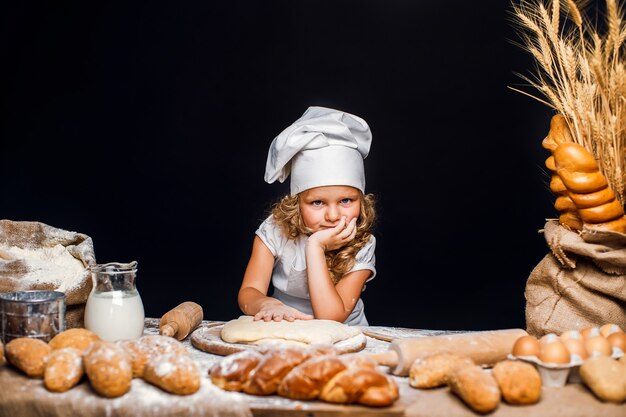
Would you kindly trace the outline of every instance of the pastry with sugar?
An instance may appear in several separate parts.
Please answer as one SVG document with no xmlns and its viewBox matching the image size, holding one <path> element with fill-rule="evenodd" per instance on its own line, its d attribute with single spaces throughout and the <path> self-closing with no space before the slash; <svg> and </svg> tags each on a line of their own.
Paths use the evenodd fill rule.
<svg viewBox="0 0 626 417">
<path fill-rule="evenodd" d="M 120 341 L 116 342 L 127 352 L 131 362 L 133 375 L 134 377 L 143 378 L 146 364 L 151 358 L 162 355 L 171 354 L 189 356 L 189 353 L 183 344 L 174 338 L 161 335 L 145 335 L 135 341 L 129 340 Z"/>
<path fill-rule="evenodd" d="M 108 398 L 117 397 L 123 395 L 130 390 L 132 378 L 132 370 L 129 357 L 120 346 L 110 342 L 102 341 L 93 342 L 84 354 L 84 362 L 85 372 L 93 389 L 100 395 Z"/>
<path fill-rule="evenodd" d="M 80 381 L 84 374 L 82 351 L 72 346 L 53 350 L 47 357 L 44 375 L 44 385 L 49 391 L 56 392 L 64 392 L 72 388 Z"/>
<path fill-rule="evenodd" d="M 194 361 L 189 355 L 181 355 L 174 353 L 152 356 L 147 362 L 144 373 L 144 380 L 156 386 L 169 393 L 179 395 L 189 395 L 198 391 L 200 387 L 200 374 Z"/>
</svg>

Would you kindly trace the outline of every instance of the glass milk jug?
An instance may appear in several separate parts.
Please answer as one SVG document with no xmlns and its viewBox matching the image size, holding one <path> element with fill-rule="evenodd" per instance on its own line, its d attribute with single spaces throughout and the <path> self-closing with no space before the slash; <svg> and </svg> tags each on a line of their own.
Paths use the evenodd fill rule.
<svg viewBox="0 0 626 417">
<path fill-rule="evenodd" d="M 98 335 L 101 339 L 112 342 L 118 340 L 132 340 L 137 339 L 143 335 L 145 313 L 141 298 L 136 288 L 135 282 L 137 269 L 137 261 L 129 263 L 115 263 L 100 264 L 91 268 L 93 287 L 86 304 L 85 313 L 85 327 Z"/>
</svg>

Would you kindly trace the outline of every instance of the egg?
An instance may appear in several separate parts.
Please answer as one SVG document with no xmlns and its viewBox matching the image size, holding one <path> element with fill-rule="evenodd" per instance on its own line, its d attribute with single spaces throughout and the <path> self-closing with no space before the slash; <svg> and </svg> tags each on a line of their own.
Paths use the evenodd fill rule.
<svg viewBox="0 0 626 417">
<path fill-rule="evenodd" d="M 589 355 L 585 347 L 584 343 L 582 339 L 578 339 L 570 338 L 563 342 L 568 350 L 572 356 L 577 355 L 580 359 L 585 360 Z"/>
<path fill-rule="evenodd" d="M 559 337 L 554 333 L 548 333 L 540 338 L 539 341 L 540 344 L 543 345 L 547 344 L 552 343 L 559 340 Z"/>
<path fill-rule="evenodd" d="M 580 330 L 580 332 L 583 337 L 583 339 L 588 339 L 588 338 L 600 335 L 600 329 L 597 327 L 593 327 L 589 326 L 591 327 L 586 327 Z"/>
<path fill-rule="evenodd" d="M 538 340 L 534 337 L 529 335 L 525 335 L 518 338 L 515 342 L 512 349 L 512 355 L 517 356 L 538 356 L 540 349 L 540 344 Z"/>
<path fill-rule="evenodd" d="M 612 352 L 612 348 L 611 345 L 607 339 L 600 335 L 596 336 L 593 336 L 585 340 L 584 343 L 586 349 L 590 356 L 610 356 Z"/>
<path fill-rule="evenodd" d="M 541 350 L 538 357 L 541 362 L 548 364 L 566 364 L 570 362 L 571 356 L 569 352 L 564 343 L 559 340 L 551 343 L 545 344 L 541 347 Z"/>
<path fill-rule="evenodd" d="M 617 332 L 610 334 L 607 338 L 607 340 L 612 347 L 614 348 L 618 348 L 623 351 L 622 352 L 626 353 L 626 333 L 622 332 Z"/>
<path fill-rule="evenodd" d="M 560 335 L 561 340 L 565 342 L 566 340 L 573 339 L 582 340 L 583 338 L 581 334 L 578 330 L 568 330 Z"/>
<path fill-rule="evenodd" d="M 599 330 L 601 335 L 605 337 L 605 338 L 614 333 L 619 332 L 623 333 L 623 331 L 620 327 L 615 324 L 613 324 L 609 323 L 609 324 L 602 325 Z"/>
</svg>

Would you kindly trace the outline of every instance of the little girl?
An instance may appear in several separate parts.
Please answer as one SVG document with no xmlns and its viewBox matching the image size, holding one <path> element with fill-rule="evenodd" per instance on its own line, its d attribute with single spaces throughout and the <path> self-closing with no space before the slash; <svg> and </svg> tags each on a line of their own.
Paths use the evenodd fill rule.
<svg viewBox="0 0 626 417">
<path fill-rule="evenodd" d="M 278 135 L 271 144 L 266 165 L 265 182 L 272 183 L 277 180 L 283 182 L 291 174 L 290 193 L 275 204 L 270 215 L 257 229 L 252 251 L 238 296 L 239 307 L 247 315 L 253 315 L 255 320 L 329 319 L 352 325 L 368 325 L 360 295 L 366 283 L 375 277 L 375 239 L 371 232 L 375 217 L 374 199 L 371 194 L 364 195 L 365 181 L 363 160 L 368 154 L 371 142 L 371 131 L 363 119 L 348 113 L 321 107 L 309 107 L 303 116 Z M 274 289 L 272 296 L 267 296 L 271 279 Z"/>
</svg>

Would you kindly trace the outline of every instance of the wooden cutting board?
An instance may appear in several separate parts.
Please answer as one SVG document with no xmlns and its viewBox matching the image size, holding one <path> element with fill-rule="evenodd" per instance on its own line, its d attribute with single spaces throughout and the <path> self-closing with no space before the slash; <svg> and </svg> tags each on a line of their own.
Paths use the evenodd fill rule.
<svg viewBox="0 0 626 417">
<path fill-rule="evenodd" d="M 220 334 L 224 324 L 211 327 L 202 327 L 195 330 L 190 337 L 191 343 L 194 347 L 205 352 L 223 356 L 238 352 L 245 350 L 255 350 L 266 346 L 250 344 L 230 343 L 224 342 L 221 338 Z M 362 351 L 367 343 L 367 339 L 364 334 L 360 334 L 349 339 L 335 343 L 334 347 L 339 354 Z"/>
</svg>

